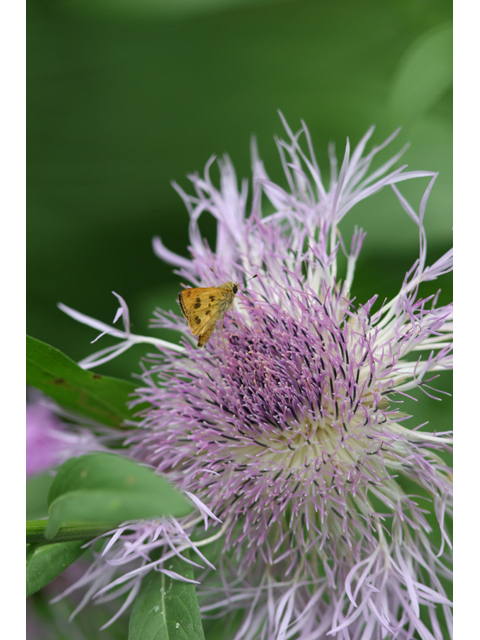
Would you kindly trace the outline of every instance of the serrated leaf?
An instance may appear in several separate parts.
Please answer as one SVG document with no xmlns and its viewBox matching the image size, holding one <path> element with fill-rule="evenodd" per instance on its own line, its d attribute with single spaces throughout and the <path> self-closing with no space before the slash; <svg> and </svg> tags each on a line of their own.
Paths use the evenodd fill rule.
<svg viewBox="0 0 480 640">
<path fill-rule="evenodd" d="M 26 359 L 27 371 L 27 384 L 36 387 L 51 397 L 60 405 L 74 410 L 103 424 L 116 427 L 122 426 L 125 420 L 132 420 L 135 413 L 128 408 L 127 404 L 135 390 L 135 385 L 129 381 L 101 375 L 90 371 L 84 370 L 59 350 L 30 336 L 27 336 L 27 355 Z"/>
<path fill-rule="evenodd" d="M 31 546 L 27 547 L 26 584 L 26 593 L 27 597 L 38 591 L 50 582 L 84 553 L 85 549 L 81 548 L 85 541 L 73 541 L 35 547 Z"/>
<path fill-rule="evenodd" d="M 194 584 L 173 579 L 160 572 L 152 571 L 143 579 L 140 591 L 135 600 L 130 619 L 128 640 L 204 640 L 204 635 L 196 593 Z M 188 579 L 193 580 L 193 567 L 178 557 L 173 557 L 167 564 L 167 569 L 175 572 Z M 189 559 L 188 549 L 182 554 Z"/>
<path fill-rule="evenodd" d="M 390 95 L 390 108 L 394 119 L 404 124 L 409 121 L 424 114 L 440 97 L 444 92 L 452 87 L 453 81 L 453 39 L 452 24 L 448 23 L 432 30 L 416 40 L 406 52 L 399 64 L 395 80 Z"/>
<path fill-rule="evenodd" d="M 59 528 L 73 521 L 96 523 L 112 528 L 127 520 L 135 520 L 156 517 L 170 514 L 177 517 L 187 515 L 193 509 L 186 499 L 162 478 L 154 473 L 151 469 L 126 458 L 112 454 L 95 453 L 66 461 L 60 468 L 52 484 L 48 497 L 49 519 L 45 536 L 50 539 L 55 535 Z"/>
</svg>

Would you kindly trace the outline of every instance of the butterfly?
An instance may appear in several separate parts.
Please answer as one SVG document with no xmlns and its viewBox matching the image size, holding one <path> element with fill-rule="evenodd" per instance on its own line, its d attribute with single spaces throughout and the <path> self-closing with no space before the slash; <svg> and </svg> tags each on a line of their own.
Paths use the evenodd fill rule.
<svg viewBox="0 0 480 640">
<path fill-rule="evenodd" d="M 188 288 L 180 292 L 178 296 L 178 303 L 193 335 L 198 336 L 198 347 L 203 347 L 209 339 L 218 321 L 224 318 L 225 314 L 232 308 L 233 304 L 234 298 L 238 290 L 238 284 L 234 282 L 228 282 L 216 287 L 194 288 Z"/>
</svg>

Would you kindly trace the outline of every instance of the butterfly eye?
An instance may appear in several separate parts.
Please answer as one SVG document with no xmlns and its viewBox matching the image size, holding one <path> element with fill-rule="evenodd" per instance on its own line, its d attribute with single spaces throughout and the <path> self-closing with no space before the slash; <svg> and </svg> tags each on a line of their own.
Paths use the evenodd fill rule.
<svg viewBox="0 0 480 640">
<path fill-rule="evenodd" d="M 232 289 L 233 291 L 234 296 L 237 293 L 238 289 L 237 285 L 235 284 L 234 284 Z"/>
</svg>

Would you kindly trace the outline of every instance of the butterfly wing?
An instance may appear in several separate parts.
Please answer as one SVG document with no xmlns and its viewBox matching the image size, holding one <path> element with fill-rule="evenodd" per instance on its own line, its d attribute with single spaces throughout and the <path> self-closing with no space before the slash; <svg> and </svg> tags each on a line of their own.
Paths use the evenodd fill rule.
<svg viewBox="0 0 480 640">
<path fill-rule="evenodd" d="M 211 316 L 208 321 L 196 335 L 198 335 L 198 347 L 203 347 L 211 336 L 216 326 L 218 321 L 224 316 L 224 313 L 218 312 L 215 315 Z"/>
<path fill-rule="evenodd" d="M 195 300 L 205 291 L 209 288 L 188 288 L 180 292 L 177 299 L 181 309 L 183 315 L 189 322 L 189 316 L 191 315 L 196 304 L 198 304 L 199 300 Z"/>
<path fill-rule="evenodd" d="M 193 334 L 199 337 L 198 346 L 201 347 L 208 341 L 218 321 L 222 318 L 232 305 L 234 296 L 232 283 L 227 283 L 218 287 L 194 288 L 186 289 L 179 294 L 178 301 L 182 312 L 186 319 Z"/>
<path fill-rule="evenodd" d="M 215 292 L 215 288 L 210 287 L 208 288 L 194 288 L 186 289 L 179 294 L 178 301 L 182 312 L 188 323 L 191 330 L 194 335 L 198 335 L 203 332 L 206 326 L 215 314 L 216 308 L 214 305 L 215 295 L 208 296 L 208 292 Z M 213 307 L 212 300 L 209 298 L 213 298 Z"/>
</svg>

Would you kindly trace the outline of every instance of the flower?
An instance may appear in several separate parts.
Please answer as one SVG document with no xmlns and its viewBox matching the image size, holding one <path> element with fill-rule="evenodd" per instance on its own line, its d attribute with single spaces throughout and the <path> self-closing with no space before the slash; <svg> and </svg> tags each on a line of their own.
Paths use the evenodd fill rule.
<svg viewBox="0 0 480 640">
<path fill-rule="evenodd" d="M 60 421 L 52 413 L 49 409 L 39 404 L 27 404 L 26 409 L 26 475 L 28 477 L 41 472 L 57 464 L 58 460 L 58 454 L 62 447 L 60 439 L 61 434 Z"/>
<path fill-rule="evenodd" d="M 179 554 L 189 543 L 209 566 L 198 548 L 221 536 L 224 544 L 214 566 L 198 579 L 203 614 L 242 608 L 246 613 L 235 640 L 257 638 L 314 640 L 335 635 L 340 638 L 442 638 L 437 612 L 439 608 L 451 631 L 450 603 L 443 583 L 451 579 L 448 535 L 445 519 L 451 508 L 451 472 L 443 457 L 452 441 L 450 433 L 433 433 L 403 425 L 409 417 L 398 409 L 402 398 L 415 389 L 431 394 L 429 383 L 440 371 L 452 368 L 452 305 L 438 306 L 437 297 L 419 298 L 419 285 L 447 273 L 452 267 L 452 251 L 427 267 L 424 215 L 436 173 L 392 168 L 402 152 L 369 174 L 371 162 L 396 134 L 364 156 L 371 128 L 350 156 L 349 141 L 339 173 L 333 147 L 330 151 L 331 175 L 329 188 L 325 188 L 306 125 L 295 135 L 284 121 L 289 141 L 277 141 L 289 190 L 271 182 L 253 144 L 253 189 L 251 211 L 247 216 L 247 182 L 239 192 L 234 169 L 228 157 L 219 162 L 221 183 L 219 191 L 209 178 L 210 160 L 203 176 L 191 175 L 195 196 L 189 196 L 176 184 L 190 215 L 190 260 L 171 253 L 157 237 L 153 245 L 157 255 L 177 268 L 176 272 L 195 286 L 215 286 L 231 280 L 240 283 L 236 307 L 203 350 L 196 348 L 186 323 L 176 315 L 156 310 L 153 326 L 173 328 L 185 334 L 181 346 L 159 343 L 159 352 L 145 359 L 142 385 L 137 390 L 139 401 L 150 403 L 140 426 L 127 440 L 131 456 L 155 468 L 188 493 L 200 511 L 200 517 L 120 528 L 110 539 L 89 579 L 100 596 L 119 584 L 134 597 L 143 575 L 153 569 L 164 571 L 162 559 L 150 562 L 147 553 L 158 547 Z M 419 257 L 406 276 L 396 297 L 378 306 L 377 297 L 361 302 L 354 297 L 353 279 L 365 232 L 356 228 L 348 249 L 337 225 L 355 204 L 389 185 L 419 232 Z M 425 177 L 430 179 L 417 214 L 396 186 L 401 181 Z M 421 499 L 403 488 L 401 477 L 417 486 L 419 494 L 432 500 L 442 543 L 437 549 L 429 537 L 432 527 Z M 217 242 L 215 252 L 202 239 L 197 221 L 207 211 L 217 219 Z M 129 333 L 126 306 L 122 299 L 119 313 L 126 322 L 121 350 L 142 339 Z M 136 568 L 109 582 L 126 561 L 137 561 Z M 198 524 L 202 517 L 215 534 L 199 539 Z M 347 258 L 346 274 L 337 274 L 337 258 L 341 250 Z M 64 307 L 71 315 L 100 329 L 99 323 Z M 264 216 L 261 202 L 266 198 L 273 212 Z M 299 144 L 303 134 L 308 152 Z M 93 356 L 83 366 L 100 361 Z M 247 288 L 241 284 L 254 275 Z M 420 613 L 423 606 L 430 622 Z"/>
<path fill-rule="evenodd" d="M 106 450 L 108 444 L 118 438 L 118 434 L 101 425 L 95 425 L 97 432 L 102 435 L 97 437 L 88 429 L 69 422 L 65 422 L 60 418 L 76 419 L 77 417 L 70 413 L 62 411 L 57 405 L 32 388 L 29 393 L 29 401 L 26 406 L 26 478 L 48 470 L 61 464 L 70 458 L 80 456 L 90 452 Z"/>
</svg>

